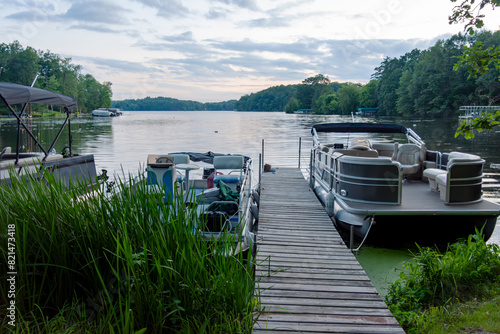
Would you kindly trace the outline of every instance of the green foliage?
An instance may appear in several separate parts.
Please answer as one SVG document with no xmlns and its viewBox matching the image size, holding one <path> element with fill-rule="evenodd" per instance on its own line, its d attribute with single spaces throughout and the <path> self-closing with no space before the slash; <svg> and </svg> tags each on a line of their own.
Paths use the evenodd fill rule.
<svg viewBox="0 0 500 334">
<path fill-rule="evenodd" d="M 489 71 L 490 65 L 494 66 L 497 71 L 500 70 L 500 46 L 495 47 L 497 48 L 489 47 L 483 50 L 483 45 L 482 41 L 477 41 L 474 45 L 470 47 L 464 46 L 464 50 L 457 63 L 455 64 L 454 69 L 458 69 L 462 67 L 466 68 L 469 74 L 469 78 L 477 78 L 478 76 L 485 75 Z"/>
<path fill-rule="evenodd" d="M 292 97 L 285 107 L 285 112 L 288 113 L 292 113 L 297 110 L 300 109 L 299 103 L 297 99 Z"/>
<path fill-rule="evenodd" d="M 181 196 L 175 198 L 176 204 L 166 205 L 161 190 L 148 188 L 143 177 L 137 181 L 131 180 L 126 184 L 119 182 L 117 194 L 109 197 L 96 187 L 85 197 L 80 197 L 85 185 L 74 185 L 69 190 L 49 173 L 39 183 L 31 176 L 19 178 L 11 172 L 12 187 L 0 187 L 0 226 L 1 262 L 7 262 L 7 224 L 14 225 L 17 249 L 16 278 L 17 333 L 87 332 L 98 333 L 149 333 L 172 332 L 199 333 L 204 326 L 206 333 L 235 333 L 248 332 L 252 325 L 252 311 L 255 304 L 252 296 L 254 284 L 251 271 L 252 263 L 244 255 L 228 256 L 227 252 L 235 243 L 229 236 L 207 244 L 198 231 L 207 223 L 200 219 L 195 208 L 186 207 Z M 7 289 L 0 290 L 0 327 L 7 328 L 7 319 L 2 313 L 6 311 Z M 0 266 L 0 278 L 5 281 L 7 266 Z"/>
<path fill-rule="evenodd" d="M 484 14 L 481 14 L 481 10 L 490 5 L 493 9 L 498 6 L 500 6 L 500 0 L 480 0 L 476 2 L 476 0 L 463 0 L 461 4 L 454 7 L 452 15 L 449 16 L 449 24 L 458 23 L 466 23 L 465 29 L 470 35 L 474 34 L 475 29 L 481 29 L 484 25 Z M 451 2 L 457 2 L 457 0 L 451 0 Z"/>
<path fill-rule="evenodd" d="M 256 93 L 251 93 L 251 94 L 242 96 L 236 103 L 236 109 L 239 111 L 285 111 L 286 106 L 291 99 L 296 95 L 297 89 L 297 85 L 280 85 L 271 87 Z"/>
<path fill-rule="evenodd" d="M 473 131 L 481 132 L 484 130 L 491 131 L 492 129 L 500 124 L 500 109 L 494 113 L 483 113 L 478 117 L 474 118 L 470 120 L 466 120 L 462 121 L 460 125 L 457 129 L 455 134 L 455 138 L 463 134 L 466 139 L 471 139 L 475 137 L 475 132 Z"/>
<path fill-rule="evenodd" d="M 469 236 L 468 240 L 455 243 L 449 246 L 446 252 L 442 253 L 437 249 L 427 248 L 419 248 L 419 253 L 410 261 L 404 265 L 405 270 L 400 274 L 400 279 L 392 284 L 386 297 L 386 301 L 391 311 L 406 330 L 416 325 L 424 312 L 433 307 L 446 305 L 451 302 L 470 299 L 475 297 L 488 295 L 490 287 L 500 285 L 500 247 L 494 244 L 488 245 L 478 231 L 477 234 Z"/>
<path fill-rule="evenodd" d="M 111 104 L 111 98 L 112 94 L 110 82 L 99 83 L 91 74 L 81 75 L 81 66 L 72 64 L 70 58 L 63 58 L 48 51 L 38 51 L 28 46 L 24 50 L 18 41 L 8 44 L 0 43 L 0 81 L 13 83 L 30 86 L 38 73 L 41 73 L 35 84 L 35 87 L 44 89 L 58 93 L 65 94 L 75 98 L 78 102 L 77 107 L 75 111 L 82 112 L 90 112 L 94 109 L 101 107 L 109 107 Z M 38 105 L 33 107 L 38 111 L 43 111 L 44 106 Z M 2 113 L 9 113 L 7 109 L 2 109 Z"/>
<path fill-rule="evenodd" d="M 236 100 L 231 100 L 223 102 L 213 103 L 204 103 L 187 100 L 179 100 L 174 98 L 164 97 L 157 97 L 155 98 L 147 97 L 142 99 L 131 99 L 115 101 L 112 102 L 112 107 L 130 111 L 184 111 L 207 110 L 234 110 L 236 107 Z"/>
</svg>

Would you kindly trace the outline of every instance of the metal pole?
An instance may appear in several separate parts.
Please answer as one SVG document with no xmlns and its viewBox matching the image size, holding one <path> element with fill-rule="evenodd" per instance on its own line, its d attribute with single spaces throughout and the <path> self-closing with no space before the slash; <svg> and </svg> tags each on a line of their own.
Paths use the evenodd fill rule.
<svg viewBox="0 0 500 334">
<path fill-rule="evenodd" d="M 314 154 L 313 150 L 311 150 L 310 157 L 309 174 L 309 184 L 311 189 L 314 189 L 315 182 L 314 179 L 313 160 Z"/>
<path fill-rule="evenodd" d="M 350 244 L 349 246 L 351 251 L 353 250 L 354 246 L 354 225 L 350 225 Z"/>
<path fill-rule="evenodd" d="M 264 156 L 265 158 L 264 151 L 264 145 L 265 147 L 264 143 L 264 139 L 262 139 L 262 168 L 264 164 Z"/>
<path fill-rule="evenodd" d="M 261 185 L 262 169 L 262 156 L 263 155 L 259 154 L 259 190 L 261 189 Z"/>
<path fill-rule="evenodd" d="M 299 137 L 299 150 L 298 165 L 299 171 L 301 167 L 301 137 Z"/>
</svg>

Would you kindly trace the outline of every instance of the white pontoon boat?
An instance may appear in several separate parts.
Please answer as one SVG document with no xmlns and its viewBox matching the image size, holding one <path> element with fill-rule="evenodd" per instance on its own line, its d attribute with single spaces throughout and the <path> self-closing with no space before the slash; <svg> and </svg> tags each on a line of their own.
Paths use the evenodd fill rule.
<svg viewBox="0 0 500 334">
<path fill-rule="evenodd" d="M 500 205 L 482 198 L 482 172 L 485 161 L 476 155 L 458 152 L 443 153 L 426 149 L 425 143 L 413 130 L 397 124 L 355 123 L 316 124 L 312 129 L 313 141 L 310 170 L 310 184 L 337 226 L 350 232 L 360 238 L 369 236 L 370 240 L 396 242 L 404 240 L 422 243 L 451 242 L 482 229 L 486 240 L 492 235 L 500 210 Z M 320 136 L 332 141 L 328 143 L 320 143 Z"/>
</svg>

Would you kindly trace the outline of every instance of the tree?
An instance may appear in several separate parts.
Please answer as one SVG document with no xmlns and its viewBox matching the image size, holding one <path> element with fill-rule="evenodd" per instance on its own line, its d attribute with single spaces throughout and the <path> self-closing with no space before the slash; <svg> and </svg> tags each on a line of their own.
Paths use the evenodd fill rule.
<svg viewBox="0 0 500 334">
<path fill-rule="evenodd" d="M 285 108 L 285 112 L 288 113 L 292 113 L 297 110 L 301 108 L 299 108 L 299 103 L 297 99 L 295 98 L 291 98 L 289 102 L 287 104 Z"/>
<path fill-rule="evenodd" d="M 476 78 L 486 74 L 493 66 L 496 70 L 500 70 L 500 46 L 494 47 L 492 46 L 484 49 L 481 41 L 478 41 L 470 47 L 466 47 L 463 54 L 455 65 L 455 69 L 462 67 L 466 67 L 470 77 Z M 458 23 L 465 23 L 464 30 L 471 35 L 475 35 L 475 29 L 481 29 L 484 25 L 483 19 L 485 15 L 480 12 L 487 6 L 491 6 L 494 9 L 500 5 L 500 0 L 481 0 L 476 3 L 476 0 L 464 0 L 459 6 L 455 6 L 449 20 L 449 24 Z M 463 135 L 467 138 L 474 138 L 473 129 L 480 131 L 484 129 L 490 131 L 493 127 L 498 126 L 498 112 L 492 115 L 486 115 L 471 122 L 462 122 L 456 132 L 455 136 Z M 458 0 L 450 0 L 455 3 Z"/>
<path fill-rule="evenodd" d="M 356 111 L 359 106 L 359 102 L 360 90 L 359 86 L 353 84 L 342 87 L 338 92 L 340 108 L 342 114 L 347 115 L 352 113 Z"/>
<path fill-rule="evenodd" d="M 377 107 L 378 105 L 377 96 L 378 80 L 371 80 L 369 83 L 361 87 L 360 97 L 359 101 L 360 107 L 369 108 Z"/>
<path fill-rule="evenodd" d="M 332 89 L 328 86 L 331 82 L 328 77 L 321 74 L 308 78 L 302 81 L 302 84 L 297 87 L 297 93 L 296 97 L 299 103 L 301 109 L 315 109 L 316 101 L 320 96 L 326 93 Z"/>
</svg>

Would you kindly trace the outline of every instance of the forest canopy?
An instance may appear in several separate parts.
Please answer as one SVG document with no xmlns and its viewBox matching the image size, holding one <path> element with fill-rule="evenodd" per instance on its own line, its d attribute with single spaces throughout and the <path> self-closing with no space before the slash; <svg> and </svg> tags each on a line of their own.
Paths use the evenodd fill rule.
<svg viewBox="0 0 500 334">
<path fill-rule="evenodd" d="M 48 90 L 54 92 L 64 94 L 72 97 L 77 100 L 77 106 L 74 112 L 83 112 L 90 113 L 91 111 L 100 107 L 109 107 L 111 103 L 112 92 L 111 87 L 111 82 L 99 83 L 91 74 L 81 74 L 82 67 L 71 63 L 71 58 L 63 58 L 49 51 L 36 50 L 30 46 L 23 48 L 19 42 L 16 41 L 10 44 L 0 43 L 0 81 L 13 83 L 30 86 L 35 79 L 34 87 Z M 8 109 L 2 109 L 0 112 L 8 113 Z M 49 106 L 38 106 L 37 107 L 46 108 Z"/>
</svg>

